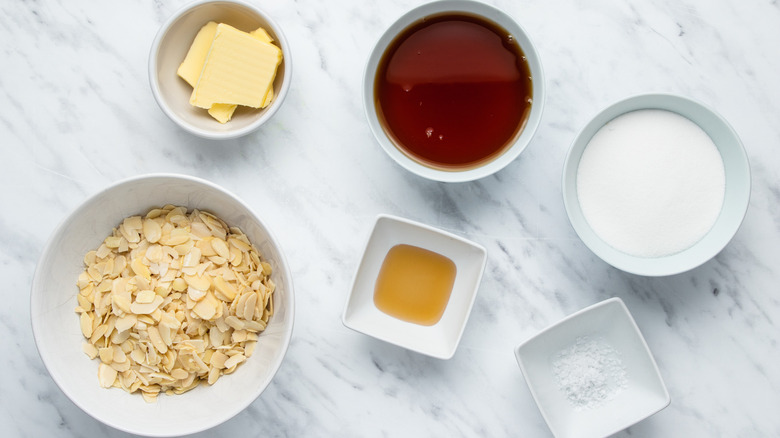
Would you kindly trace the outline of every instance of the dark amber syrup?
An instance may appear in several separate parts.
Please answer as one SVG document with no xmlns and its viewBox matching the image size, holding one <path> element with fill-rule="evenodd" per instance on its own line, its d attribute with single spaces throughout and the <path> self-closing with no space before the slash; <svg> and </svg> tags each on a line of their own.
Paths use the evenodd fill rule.
<svg viewBox="0 0 780 438">
<path fill-rule="evenodd" d="M 526 123 L 532 104 L 532 87 L 530 69 L 521 48 L 508 32 L 483 18 L 469 15 L 448 13 L 429 17 L 407 28 L 391 43 L 380 61 L 375 80 L 375 104 L 383 127 L 403 153 L 430 167 L 454 170 L 475 167 L 500 155 L 512 144 Z"/>
</svg>

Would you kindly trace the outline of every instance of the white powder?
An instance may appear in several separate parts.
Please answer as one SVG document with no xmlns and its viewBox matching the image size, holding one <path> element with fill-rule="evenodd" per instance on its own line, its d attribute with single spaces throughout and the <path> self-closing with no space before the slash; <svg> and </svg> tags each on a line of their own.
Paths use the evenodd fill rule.
<svg viewBox="0 0 780 438">
<path fill-rule="evenodd" d="M 612 247 L 627 254 L 642 257 L 659 257 L 683 251 L 699 241 L 712 227 L 720 213 L 725 193 L 725 172 L 721 156 L 711 139 L 699 126 L 681 115 L 666 110 L 638 110 L 620 116 L 609 122 L 594 135 L 584 150 L 577 172 L 577 193 L 584 217 L 596 234 Z"/>
<path fill-rule="evenodd" d="M 619 353 L 601 338 L 590 338 L 585 336 L 577 339 L 573 345 L 558 352 L 553 358 L 552 367 L 559 387 L 571 404 L 577 409 L 596 408 L 611 400 L 627 387 L 626 371 Z"/>
</svg>

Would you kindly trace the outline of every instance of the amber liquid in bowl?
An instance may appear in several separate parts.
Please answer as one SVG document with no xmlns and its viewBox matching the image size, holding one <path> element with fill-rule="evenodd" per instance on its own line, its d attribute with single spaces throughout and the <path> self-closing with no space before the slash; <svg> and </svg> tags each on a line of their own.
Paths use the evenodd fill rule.
<svg viewBox="0 0 780 438">
<path fill-rule="evenodd" d="M 456 266 L 452 260 L 435 252 L 407 244 L 399 244 L 389 250 L 380 269 L 375 286 L 374 303 L 377 308 L 386 314 L 405 321 L 428 326 L 438 323 L 442 317 L 450 298 L 456 274 Z"/>
<path fill-rule="evenodd" d="M 459 13 L 447 13 L 426 18 L 402 31 L 390 44 L 379 62 L 374 85 L 375 106 L 384 130 L 402 152 L 414 160 L 433 168 L 448 170 L 463 170 L 476 167 L 499 156 L 512 145 L 527 121 L 532 105 L 532 86 L 530 69 L 521 48 L 508 32 L 497 25 L 480 17 Z"/>
</svg>

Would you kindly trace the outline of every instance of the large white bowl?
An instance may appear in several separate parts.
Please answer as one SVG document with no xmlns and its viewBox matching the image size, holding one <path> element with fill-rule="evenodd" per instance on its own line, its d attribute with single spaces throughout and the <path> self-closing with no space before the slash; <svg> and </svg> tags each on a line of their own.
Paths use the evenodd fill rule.
<svg viewBox="0 0 780 438">
<path fill-rule="evenodd" d="M 368 121 L 375 137 L 385 152 L 400 165 L 411 172 L 428 179 L 445 182 L 462 182 L 474 180 L 488 176 L 502 169 L 519 156 L 531 141 L 540 123 L 545 99 L 545 85 L 541 60 L 528 34 L 513 18 L 495 7 L 479 2 L 467 0 L 441 0 L 422 5 L 406 13 L 388 28 L 375 45 L 366 64 L 363 85 L 363 104 Z M 375 105 L 374 90 L 375 77 L 379 63 L 385 51 L 392 42 L 404 29 L 428 16 L 448 12 L 460 12 L 482 17 L 497 24 L 511 34 L 524 52 L 531 72 L 533 101 L 530 114 L 523 129 L 515 139 L 513 145 L 505 150 L 500 156 L 477 167 L 463 170 L 441 170 L 424 165 L 412 159 L 398 149 L 394 142 L 385 131 L 380 122 Z"/>
<path fill-rule="evenodd" d="M 751 183 L 749 162 L 740 139 L 725 119 L 701 103 L 680 96 L 668 94 L 642 94 L 625 99 L 611 105 L 596 115 L 580 132 L 573 141 L 565 160 L 562 178 L 563 199 L 569 219 L 575 231 L 588 248 L 610 265 L 627 272 L 648 276 L 663 276 L 676 274 L 690 270 L 704 263 L 716 255 L 729 243 L 741 224 L 749 203 Z M 641 109 L 659 109 L 674 112 L 688 118 L 704 130 L 713 141 L 722 158 L 725 172 L 725 195 L 722 208 L 716 221 L 708 233 L 694 245 L 680 252 L 662 257 L 640 257 L 627 254 L 614 248 L 602 240 L 589 225 L 582 212 L 577 193 L 577 174 L 579 163 L 584 151 L 594 134 L 608 122 L 622 114 Z"/>
<path fill-rule="evenodd" d="M 267 13 L 255 6 L 244 2 L 219 0 L 215 1 L 198 1 L 185 6 L 173 14 L 161 27 L 153 42 L 149 57 L 148 73 L 152 92 L 159 106 L 168 117 L 182 128 L 196 135 L 211 139 L 230 139 L 251 133 L 269 120 L 279 110 L 287 95 L 292 79 L 292 56 L 290 47 L 281 27 Z M 189 101 L 193 88 L 177 75 L 177 69 L 185 57 L 198 31 L 209 21 L 225 23 L 244 31 L 251 31 L 261 26 L 268 31 L 282 51 L 283 59 L 274 81 L 274 100 L 265 109 L 238 108 L 229 123 L 221 124 L 209 115 L 206 110 L 192 106 Z"/>
<path fill-rule="evenodd" d="M 33 279 L 31 295 L 31 320 L 36 345 L 43 361 L 54 381 L 71 400 L 89 415 L 110 426 L 127 432 L 149 436 L 173 436 L 198 432 L 222 423 L 240 412 L 256 399 L 270 383 L 285 356 L 292 334 L 294 314 L 294 301 L 292 277 L 281 248 L 271 232 L 249 207 L 229 192 L 207 181 L 182 175 L 162 174 L 135 177 L 116 183 L 92 196 L 72 212 L 53 233 L 41 255 Z M 83 271 L 83 258 L 86 252 L 97 247 L 125 217 L 146 213 L 149 209 L 169 203 L 213 212 L 231 226 L 239 227 L 273 267 L 272 279 L 276 285 L 274 296 L 275 311 L 266 330 L 261 334 L 254 354 L 232 374 L 222 377 L 212 386 L 201 386 L 181 395 L 172 396 L 160 395 L 156 403 L 146 403 L 139 394 L 129 394 L 118 388 L 105 389 L 99 386 L 97 378 L 98 361 L 90 360 L 82 351 L 83 336 L 75 313 L 78 275 Z"/>
</svg>

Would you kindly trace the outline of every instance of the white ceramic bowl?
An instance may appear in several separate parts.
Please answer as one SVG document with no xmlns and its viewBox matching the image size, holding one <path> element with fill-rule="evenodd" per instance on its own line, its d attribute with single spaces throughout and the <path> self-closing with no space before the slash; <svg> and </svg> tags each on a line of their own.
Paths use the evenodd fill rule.
<svg viewBox="0 0 780 438">
<path fill-rule="evenodd" d="M 368 121 L 375 137 L 385 152 L 400 165 L 411 172 L 428 179 L 445 182 L 464 182 L 486 177 L 502 169 L 519 156 L 531 141 L 540 123 L 545 99 L 545 86 L 542 65 L 538 54 L 530 38 L 523 28 L 511 17 L 495 7 L 480 2 L 465 0 L 441 0 L 422 5 L 406 13 L 388 28 L 375 45 L 365 67 L 363 86 L 363 104 Z M 374 95 L 374 84 L 378 65 L 385 51 L 392 42 L 404 29 L 428 16 L 447 12 L 459 12 L 482 17 L 497 24 L 510 33 L 520 46 L 526 56 L 532 78 L 533 103 L 526 125 L 515 139 L 513 145 L 496 158 L 477 167 L 463 170 L 446 170 L 436 169 L 422 164 L 401 152 L 382 126 L 376 109 Z"/>
<path fill-rule="evenodd" d="M 293 284 L 289 267 L 277 241 L 262 221 L 247 205 L 230 193 L 212 183 L 188 176 L 161 174 L 135 177 L 114 184 L 92 196 L 70 214 L 53 233 L 41 254 L 33 280 L 31 294 L 31 320 L 35 341 L 43 362 L 55 382 L 70 399 L 89 415 L 114 428 L 136 434 L 150 436 L 176 436 L 202 431 L 228 420 L 252 403 L 270 383 L 283 360 L 291 338 L 294 314 Z M 261 335 L 253 355 L 232 374 L 223 376 L 212 386 L 200 386 L 182 395 L 168 396 L 161 394 L 156 403 L 146 403 L 139 394 L 129 394 L 119 388 L 104 389 L 99 386 L 97 378 L 98 361 L 89 359 L 82 351 L 83 338 L 76 313 L 77 278 L 83 270 L 83 258 L 86 252 L 97 247 L 125 217 L 145 213 L 151 208 L 169 203 L 213 212 L 231 226 L 238 226 L 256 246 L 262 255 L 273 267 L 272 279 L 277 286 L 274 294 L 275 312 L 267 328 Z"/>
<path fill-rule="evenodd" d="M 449 359 L 454 355 L 464 330 L 479 288 L 487 257 L 486 250 L 481 245 L 427 225 L 388 215 L 379 215 L 367 242 L 363 256 L 355 274 L 351 291 L 342 316 L 343 324 L 348 328 L 413 351 L 441 359 Z M 376 280 L 385 257 L 390 249 L 399 244 L 406 244 L 433 251 L 450 259 L 456 265 L 456 277 L 448 304 L 439 322 L 429 327 L 404 321 L 384 313 L 376 307 L 373 300 Z"/>
<path fill-rule="evenodd" d="M 149 81 L 154 96 L 162 111 L 173 121 L 185 130 L 202 137 L 212 139 L 230 139 L 251 133 L 269 120 L 279 109 L 285 100 L 291 83 L 292 67 L 292 56 L 289 44 L 280 26 L 266 13 L 254 5 L 235 0 L 200 1 L 187 5 L 176 12 L 163 24 L 154 40 L 149 57 Z M 265 109 L 238 108 L 229 123 L 221 124 L 209 115 L 206 110 L 192 106 L 189 101 L 193 88 L 177 75 L 177 70 L 201 27 L 210 21 L 225 23 L 247 32 L 263 26 L 282 50 L 283 58 L 274 82 L 274 100 Z"/>
<path fill-rule="evenodd" d="M 558 438 L 585 438 L 606 437 L 639 422 L 669 405 L 670 397 L 651 353 L 640 331 L 624 303 L 618 298 L 611 298 L 579 311 L 540 332 L 517 347 L 515 355 L 531 393 L 554 436 Z M 623 378 L 610 387 L 592 374 L 593 370 L 583 365 L 590 365 L 598 368 L 605 364 L 616 365 L 617 368 L 603 368 L 602 374 L 612 373 Z M 596 382 L 594 386 L 606 390 L 601 394 L 614 394 L 610 397 L 587 394 L 586 389 L 590 382 Z M 593 359 L 588 357 L 586 347 L 599 346 L 598 352 Z M 581 368 L 580 375 L 566 374 L 570 369 L 576 371 Z M 579 338 L 581 346 L 573 349 Z M 624 374 L 614 371 L 622 367 Z M 572 385 L 562 387 L 561 381 Z"/>
<path fill-rule="evenodd" d="M 702 104 L 684 97 L 668 94 L 644 94 L 627 98 L 609 106 L 594 117 L 577 135 L 568 152 L 563 169 L 562 184 L 563 199 L 569 219 L 575 231 L 588 248 L 609 264 L 624 271 L 644 276 L 660 276 L 671 275 L 687 271 L 704 263 L 719 253 L 733 237 L 741 224 L 748 206 L 751 186 L 749 162 L 741 141 L 726 120 Z M 660 257 L 639 257 L 617 250 L 602 240 L 589 225 L 582 212 L 577 193 L 577 171 L 583 153 L 594 134 L 609 121 L 623 114 L 640 109 L 661 109 L 679 114 L 694 122 L 706 132 L 713 141 L 722 158 L 725 172 L 725 196 L 720 214 L 710 231 L 694 245 L 678 253 Z"/>
</svg>

